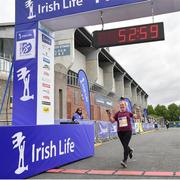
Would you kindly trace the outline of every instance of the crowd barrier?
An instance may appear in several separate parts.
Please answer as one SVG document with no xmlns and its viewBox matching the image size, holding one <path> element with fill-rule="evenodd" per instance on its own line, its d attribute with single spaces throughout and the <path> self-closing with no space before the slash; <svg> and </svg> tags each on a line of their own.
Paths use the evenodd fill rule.
<svg viewBox="0 0 180 180">
<path fill-rule="evenodd" d="M 96 143 L 108 140 L 113 139 L 118 137 L 117 132 L 117 123 L 113 123 L 113 125 L 111 122 L 99 120 L 96 121 L 92 120 L 79 120 L 79 123 L 82 124 L 86 124 L 93 123 L 95 128 L 94 129 L 95 137 L 95 141 Z M 134 135 L 139 134 L 145 131 L 149 131 L 155 129 L 154 124 L 155 123 L 143 123 L 137 122 L 139 123 L 132 123 L 132 132 Z M 62 119 L 64 120 L 55 120 L 55 124 L 58 124 L 63 121 L 63 122 L 65 121 L 69 122 L 72 120 L 66 120 Z"/>
</svg>

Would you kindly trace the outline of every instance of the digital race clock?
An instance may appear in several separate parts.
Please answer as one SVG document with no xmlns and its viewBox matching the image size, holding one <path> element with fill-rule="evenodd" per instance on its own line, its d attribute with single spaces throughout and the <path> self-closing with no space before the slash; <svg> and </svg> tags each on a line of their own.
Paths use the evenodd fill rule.
<svg viewBox="0 0 180 180">
<path fill-rule="evenodd" d="M 147 24 L 135 26 L 121 28 L 105 30 L 101 31 L 97 31 L 93 32 L 93 46 L 97 48 L 115 46 L 122 45 L 126 45 L 131 44 L 149 42 L 156 41 L 160 41 L 165 39 L 164 36 L 164 29 L 163 22 L 161 22 L 159 23 Z"/>
</svg>

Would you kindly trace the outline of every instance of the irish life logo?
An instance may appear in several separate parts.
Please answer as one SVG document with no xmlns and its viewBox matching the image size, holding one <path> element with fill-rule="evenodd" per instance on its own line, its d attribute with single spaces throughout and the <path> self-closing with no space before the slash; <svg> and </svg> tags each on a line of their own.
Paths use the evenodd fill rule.
<svg viewBox="0 0 180 180">
<path fill-rule="evenodd" d="M 36 18 L 36 16 L 34 12 L 34 1 L 32 0 L 29 0 L 25 1 L 25 9 L 26 7 L 29 11 L 29 17 L 28 15 L 27 19 L 32 19 Z"/>
<path fill-rule="evenodd" d="M 20 68 L 17 72 L 18 81 L 23 81 L 24 84 L 23 95 L 20 99 L 20 100 L 26 102 L 24 101 L 28 101 L 32 99 L 32 100 L 34 99 L 34 95 L 30 95 L 30 87 L 29 89 L 30 81 L 30 70 L 27 69 L 27 67 L 22 67 L 24 68 Z"/>
<path fill-rule="evenodd" d="M 24 173 L 28 171 L 33 171 L 34 165 L 35 167 L 38 162 L 38 166 L 45 161 L 49 160 L 50 163 L 51 159 L 53 162 L 55 157 L 58 159 L 62 156 L 67 156 L 75 153 L 75 142 L 69 137 L 62 139 L 55 139 L 47 140 L 46 140 L 45 136 L 40 142 L 38 141 L 37 143 L 37 139 L 33 139 L 33 141 L 28 141 L 28 145 L 26 145 L 26 136 L 22 133 L 24 132 L 17 132 L 10 138 L 12 138 L 12 142 L 13 148 L 14 150 L 18 151 L 18 157 L 16 161 L 17 162 L 17 166 L 15 170 L 14 171 L 15 174 L 19 175 Z M 28 156 L 24 156 L 27 148 L 29 153 Z"/>
<path fill-rule="evenodd" d="M 19 132 L 15 134 L 12 137 L 13 141 L 12 142 L 13 146 L 14 144 L 13 149 L 17 149 L 19 153 L 19 159 L 18 163 L 17 168 L 15 171 L 15 174 L 19 175 L 23 173 L 24 171 L 28 171 L 28 165 L 25 165 L 24 153 L 25 151 L 25 145 L 26 141 L 25 140 L 26 137 L 24 136 L 22 132 Z"/>
</svg>

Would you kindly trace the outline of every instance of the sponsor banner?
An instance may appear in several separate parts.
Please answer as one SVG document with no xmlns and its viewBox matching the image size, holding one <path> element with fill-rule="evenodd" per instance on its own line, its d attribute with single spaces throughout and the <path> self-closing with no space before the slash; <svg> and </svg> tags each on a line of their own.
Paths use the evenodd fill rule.
<svg viewBox="0 0 180 180">
<path fill-rule="evenodd" d="M 148 128 L 148 123 L 142 123 L 142 127 L 144 131 L 150 130 Z"/>
<path fill-rule="evenodd" d="M 37 65 L 36 54 L 35 52 L 37 47 L 36 42 L 37 42 L 37 38 L 36 33 L 37 25 L 38 24 L 34 23 L 33 24 L 29 24 L 17 26 L 15 32 L 15 48 L 14 46 L 15 52 L 14 68 L 13 83 L 13 111 L 12 116 L 13 114 L 12 121 L 13 125 L 34 125 L 36 124 L 37 92 Z"/>
<path fill-rule="evenodd" d="M 135 133 L 139 133 L 139 123 L 134 123 L 135 131 Z"/>
<path fill-rule="evenodd" d="M 37 0 L 16 0 L 16 24 L 29 23 L 27 22 L 37 21 L 45 19 L 55 18 L 56 17 L 70 15 L 82 13 L 96 10 L 100 10 L 106 8 L 110 8 L 123 5 L 136 3 L 145 1 L 147 0 L 88 0 Z"/>
<path fill-rule="evenodd" d="M 107 98 L 100 95 L 95 95 L 95 100 L 96 104 L 99 104 L 109 108 L 112 108 L 114 103 L 113 102 L 113 101 Z"/>
<path fill-rule="evenodd" d="M 13 117 L 12 119 L 13 125 L 35 125 L 36 123 L 36 110 L 37 104 L 36 106 L 37 98 L 37 79 L 36 77 L 37 73 L 36 69 L 37 65 L 35 61 L 31 60 L 29 63 L 22 61 L 18 63 L 15 64 L 14 71 L 14 77 L 13 83 L 14 81 L 13 90 Z"/>
<path fill-rule="evenodd" d="M 154 129 L 154 124 L 152 123 L 142 123 L 142 127 L 144 131 L 146 131 Z"/>
<path fill-rule="evenodd" d="M 88 117 L 91 121 L 91 109 L 90 96 L 89 85 L 87 77 L 84 71 L 82 70 L 81 69 L 78 73 L 78 81 L 80 85 L 81 91 L 83 98 L 86 109 L 88 116 Z"/>
<path fill-rule="evenodd" d="M 98 126 L 98 138 L 103 139 L 108 139 L 109 137 L 109 123 L 103 121 L 99 121 L 97 122 Z"/>
<path fill-rule="evenodd" d="M 135 123 L 131 123 L 132 127 L 132 134 L 136 134 L 137 133 L 135 125 Z"/>
<path fill-rule="evenodd" d="M 4 127 L 0 127 L 0 142 L 1 146 L 0 151 L 0 162 L 2 162 L 0 165 L 0 179 L 24 179 L 56 167 L 85 158 L 89 157 L 94 155 L 94 126 L 89 124 L 87 125 L 67 125 L 57 125 L 35 126 Z"/>
<path fill-rule="evenodd" d="M 109 123 L 109 132 L 110 138 L 117 137 L 118 136 L 117 133 L 117 123 Z"/>
<path fill-rule="evenodd" d="M 49 31 L 42 26 L 43 25 L 39 24 L 38 37 L 38 84 L 37 95 L 38 93 L 37 100 L 37 125 L 54 124 L 54 40 L 53 36 L 54 34 Z"/>
<path fill-rule="evenodd" d="M 16 60 L 23 60 L 35 58 L 36 54 L 36 29 L 30 29 L 32 30 L 28 30 L 20 31 L 16 32 Z"/>
</svg>

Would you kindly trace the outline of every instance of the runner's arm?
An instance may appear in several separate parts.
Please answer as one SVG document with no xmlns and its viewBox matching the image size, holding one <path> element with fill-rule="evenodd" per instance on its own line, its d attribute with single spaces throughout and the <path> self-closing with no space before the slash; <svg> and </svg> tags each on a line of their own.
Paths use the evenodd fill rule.
<svg viewBox="0 0 180 180">
<path fill-rule="evenodd" d="M 109 110 L 106 110 L 108 117 L 110 122 L 113 123 L 115 122 L 115 119 L 112 114 Z"/>
</svg>

